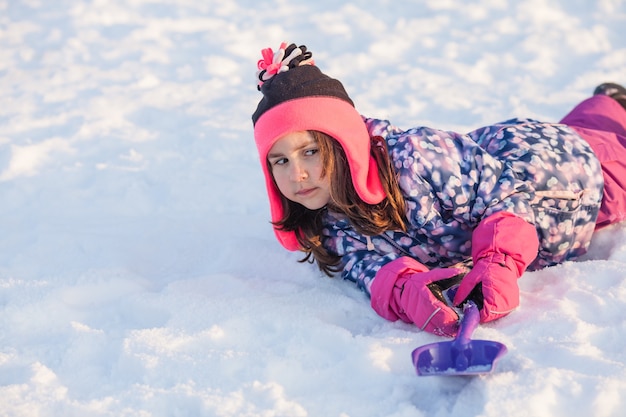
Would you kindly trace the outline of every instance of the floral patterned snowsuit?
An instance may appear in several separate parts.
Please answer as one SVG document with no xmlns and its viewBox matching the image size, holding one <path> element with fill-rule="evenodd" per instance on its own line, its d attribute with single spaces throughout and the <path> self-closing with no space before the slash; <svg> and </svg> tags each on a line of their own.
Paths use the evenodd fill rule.
<svg viewBox="0 0 626 417">
<path fill-rule="evenodd" d="M 370 237 L 359 234 L 342 214 L 325 212 L 322 243 L 329 251 L 342 257 L 344 267 L 342 277 L 355 282 L 368 293 L 377 272 L 383 265 L 403 256 L 409 256 L 430 267 L 448 267 L 471 259 L 471 238 L 473 230 L 483 218 L 500 211 L 514 213 L 536 226 L 540 243 L 539 255 L 528 269 L 533 270 L 576 258 L 587 252 L 602 199 L 603 176 L 600 164 L 587 142 L 566 125 L 545 123 L 527 119 L 513 119 L 464 134 L 421 127 L 404 131 L 383 120 L 364 119 L 371 136 L 381 136 L 386 140 L 391 158 L 398 176 L 399 184 L 406 201 L 407 232 L 389 232 Z"/>
</svg>

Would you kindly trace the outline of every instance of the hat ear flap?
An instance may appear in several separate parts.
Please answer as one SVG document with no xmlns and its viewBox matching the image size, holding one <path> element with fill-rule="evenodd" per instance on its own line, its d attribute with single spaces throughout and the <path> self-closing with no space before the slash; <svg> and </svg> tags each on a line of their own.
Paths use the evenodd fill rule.
<svg viewBox="0 0 626 417">
<path fill-rule="evenodd" d="M 276 223 L 282 220 L 284 215 L 280 192 L 275 185 L 266 164 L 267 154 L 275 142 L 286 134 L 298 131 L 319 131 L 337 140 L 345 151 L 356 192 L 363 201 L 369 204 L 379 204 L 386 196 L 378 174 L 377 164 L 370 154 L 370 142 L 369 133 L 362 118 L 355 108 L 341 82 L 324 74 L 314 65 L 311 52 L 304 46 L 282 43 L 276 53 L 269 48 L 262 50 L 262 58 L 258 63 L 257 79 L 259 88 L 263 95 L 252 117 L 255 139 L 266 180 L 266 186 L 270 202 L 272 221 Z M 289 250 L 297 250 L 299 246 L 294 232 L 287 232 L 275 229 L 276 236 L 282 245 Z"/>
</svg>

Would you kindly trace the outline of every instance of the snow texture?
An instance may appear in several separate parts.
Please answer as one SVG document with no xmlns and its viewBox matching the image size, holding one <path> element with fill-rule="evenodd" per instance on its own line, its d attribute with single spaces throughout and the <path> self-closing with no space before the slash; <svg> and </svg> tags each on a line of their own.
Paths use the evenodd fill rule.
<svg viewBox="0 0 626 417">
<path fill-rule="evenodd" d="M 626 82 L 626 2 L 622 0 L 480 0 L 255 1 L 245 0 L 0 0 L 0 415 L 32 417 L 153 416 L 279 417 L 356 417 L 531 416 L 535 417 L 622 416 L 626 405 L 626 224 L 597 232 L 590 253 L 582 260 L 523 275 L 521 307 L 505 319 L 477 328 L 474 338 L 500 341 L 509 348 L 494 373 L 476 377 L 417 377 L 409 355 L 415 347 L 442 340 L 406 324 L 388 322 L 376 315 L 365 298 L 351 283 L 321 276 L 312 265 L 298 263 L 299 255 L 283 250 L 274 238 L 250 117 L 260 97 L 253 79 L 261 49 L 287 41 L 307 45 L 323 71 L 342 80 L 362 114 L 391 120 L 400 127 L 426 126 L 463 131 L 516 116 L 556 121 L 604 81 Z"/>
</svg>

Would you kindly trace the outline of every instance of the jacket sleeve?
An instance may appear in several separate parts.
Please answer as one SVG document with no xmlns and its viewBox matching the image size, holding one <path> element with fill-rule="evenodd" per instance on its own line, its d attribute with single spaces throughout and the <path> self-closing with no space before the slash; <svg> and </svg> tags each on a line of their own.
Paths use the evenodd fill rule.
<svg viewBox="0 0 626 417">
<path fill-rule="evenodd" d="M 342 259 L 345 265 L 341 275 L 342 278 L 356 283 L 358 287 L 364 291 L 371 298 L 371 286 L 378 271 L 384 266 L 397 259 L 399 255 L 392 252 L 382 255 L 375 252 L 364 250 L 358 250 L 344 255 Z"/>
<path fill-rule="evenodd" d="M 369 296 L 372 282 L 378 271 L 385 265 L 402 256 L 390 248 L 386 247 L 385 243 L 376 237 L 372 237 L 368 245 L 367 239 L 357 234 L 345 219 L 333 217 L 322 231 L 322 241 L 325 248 L 331 253 L 341 257 L 342 270 L 340 274 L 342 278 L 353 282 Z M 377 250 L 373 250 L 374 245 Z"/>
</svg>

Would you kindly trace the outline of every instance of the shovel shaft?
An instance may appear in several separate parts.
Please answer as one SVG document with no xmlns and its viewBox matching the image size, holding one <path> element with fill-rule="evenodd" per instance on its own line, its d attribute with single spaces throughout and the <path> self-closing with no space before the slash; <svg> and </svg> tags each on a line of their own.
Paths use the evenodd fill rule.
<svg viewBox="0 0 626 417">
<path fill-rule="evenodd" d="M 464 306 L 463 311 L 463 317 L 461 321 L 459 332 L 454 342 L 454 344 L 461 348 L 468 345 L 471 339 L 473 333 L 477 327 L 479 323 L 480 317 L 478 309 L 476 304 L 472 301 L 468 301 Z"/>
</svg>

